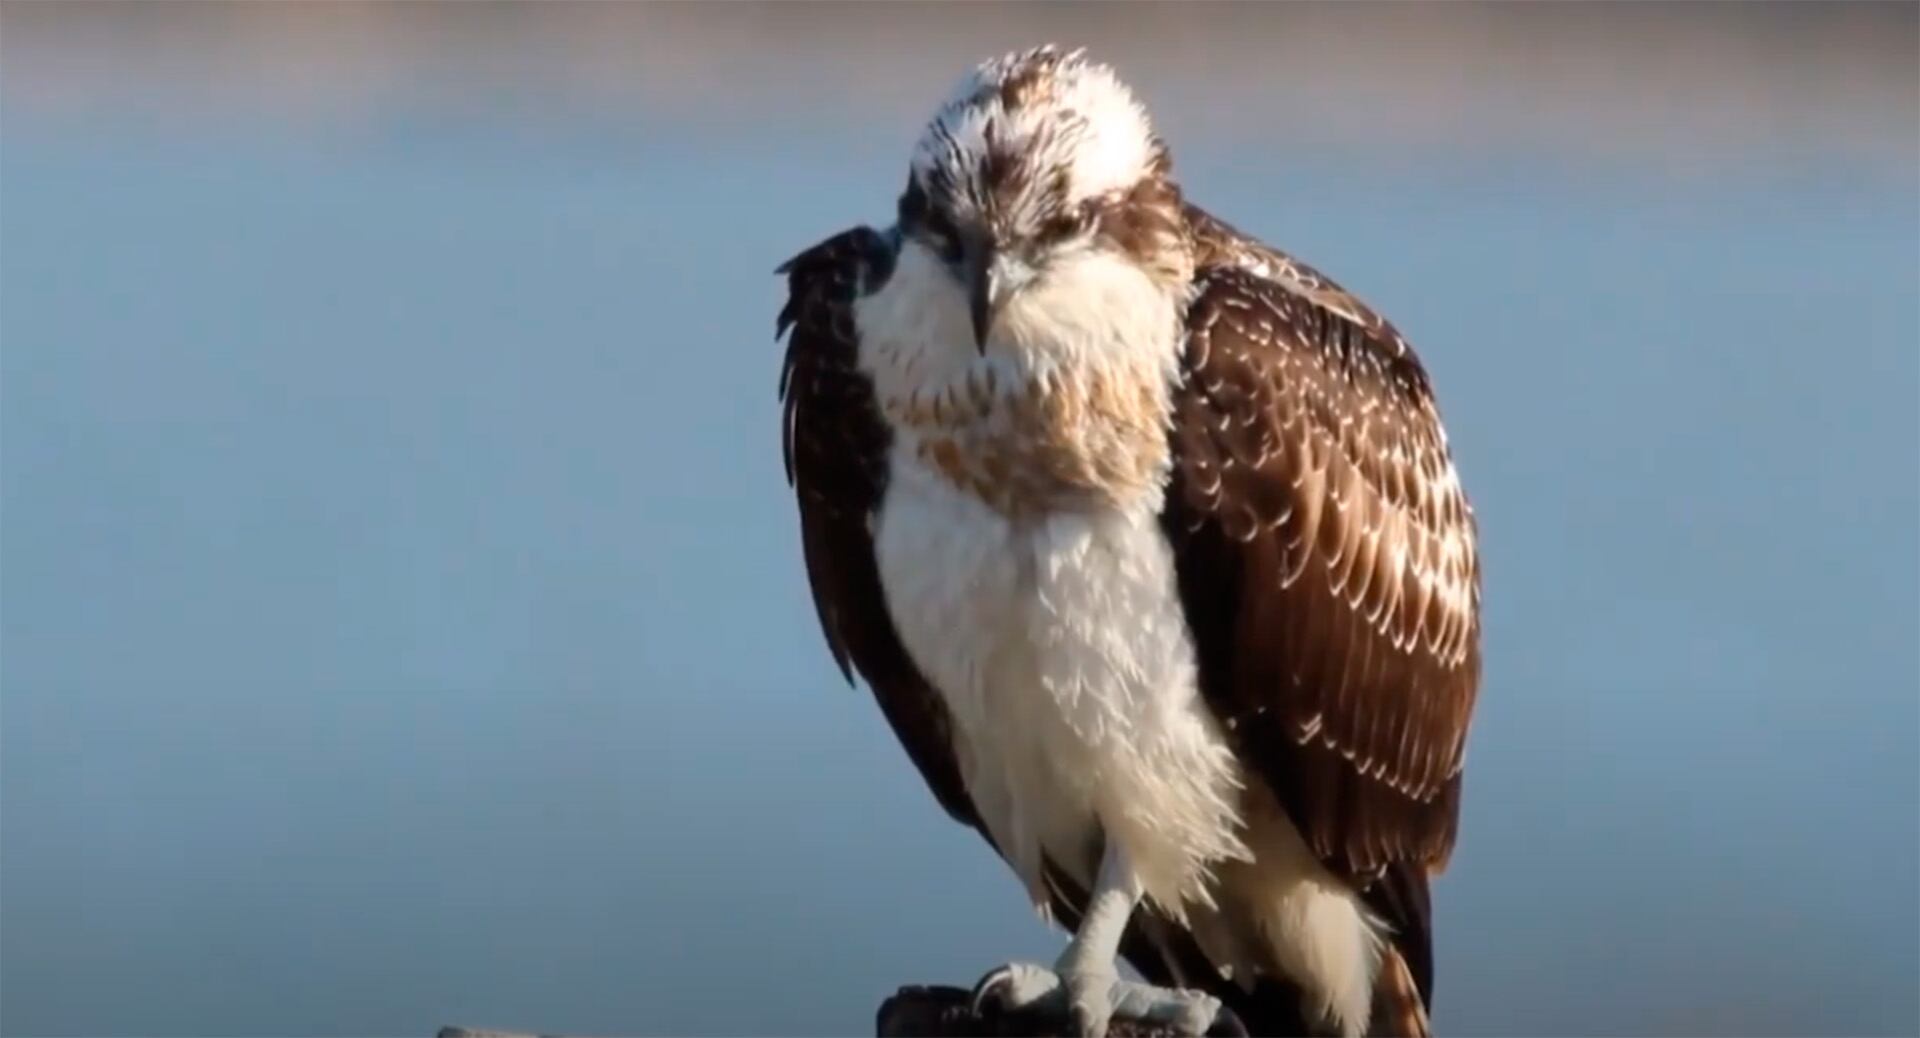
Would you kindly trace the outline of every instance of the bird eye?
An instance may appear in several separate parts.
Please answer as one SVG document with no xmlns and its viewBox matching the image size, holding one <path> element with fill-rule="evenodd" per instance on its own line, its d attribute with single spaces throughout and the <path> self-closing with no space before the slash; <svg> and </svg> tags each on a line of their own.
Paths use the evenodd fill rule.
<svg viewBox="0 0 1920 1038">
<path fill-rule="evenodd" d="M 940 210 L 929 210 L 923 218 L 922 225 L 926 238 L 949 262 L 958 261 L 960 249 L 958 233 L 949 216 Z"/>
<path fill-rule="evenodd" d="M 898 219 L 902 230 L 926 243 L 948 262 L 957 262 L 960 250 L 959 237 L 951 219 L 946 212 L 931 205 L 928 196 L 916 180 L 910 179 L 908 186 L 898 201 Z"/>
<path fill-rule="evenodd" d="M 924 218 L 927 208 L 927 197 L 917 181 L 910 178 L 906 189 L 898 200 L 898 220 L 904 226 L 916 225 Z"/>
<path fill-rule="evenodd" d="M 950 216 L 941 209 L 928 207 L 919 214 L 918 221 L 913 226 L 918 238 L 939 255 L 945 262 L 952 263 L 959 261 L 961 251 L 959 234 Z"/>
<path fill-rule="evenodd" d="M 1085 228 L 1086 224 L 1084 215 L 1077 212 L 1068 212 L 1055 216 L 1042 225 L 1041 233 L 1044 238 L 1058 240 L 1073 237 L 1081 233 Z"/>
</svg>

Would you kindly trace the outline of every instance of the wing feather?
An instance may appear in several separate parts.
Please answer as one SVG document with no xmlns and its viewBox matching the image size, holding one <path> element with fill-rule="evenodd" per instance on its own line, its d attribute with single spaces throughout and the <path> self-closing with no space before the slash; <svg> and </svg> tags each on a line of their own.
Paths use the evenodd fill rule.
<svg viewBox="0 0 1920 1038">
<path fill-rule="evenodd" d="M 1409 345 L 1387 322 L 1321 274 L 1190 207 L 1201 260 L 1188 321 L 1185 380 L 1175 404 L 1175 464 L 1166 522 L 1181 564 L 1183 592 L 1200 651 L 1203 689 L 1246 760 L 1269 782 L 1314 850 L 1328 865 L 1365 883 L 1398 866 L 1442 868 L 1454 841 L 1464 741 L 1479 682 L 1479 576 L 1474 518 L 1457 478 L 1428 379 Z M 1226 636 L 1198 629 L 1205 624 L 1224 625 Z M 1199 603 L 1226 590 L 1229 602 Z"/>
<path fill-rule="evenodd" d="M 889 433 L 866 375 L 860 371 L 852 308 L 860 294 L 882 284 L 891 271 L 893 247 L 881 233 L 862 227 L 839 234 L 803 252 L 778 269 L 788 277 L 789 296 L 777 319 L 776 334 L 787 334 L 788 342 L 781 378 L 783 454 L 799 510 L 803 556 L 819 622 L 834 659 L 850 683 L 856 672 L 869 686 L 896 735 L 942 806 L 957 820 L 981 828 L 953 752 L 950 721 L 943 703 L 907 653 L 887 610 L 872 541 L 872 524 L 884 494 Z"/>
</svg>

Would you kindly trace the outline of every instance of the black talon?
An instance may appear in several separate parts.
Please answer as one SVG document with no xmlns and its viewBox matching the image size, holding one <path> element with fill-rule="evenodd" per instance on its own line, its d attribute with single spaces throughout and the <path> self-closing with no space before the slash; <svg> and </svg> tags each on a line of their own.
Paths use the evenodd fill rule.
<svg viewBox="0 0 1920 1038">
<path fill-rule="evenodd" d="M 1205 1038 L 1251 1038 L 1250 1033 L 1241 1019 L 1231 1008 L 1222 1003 L 1212 1024 L 1205 1033 Z"/>
<path fill-rule="evenodd" d="M 1012 970 L 1009 966 L 1004 965 L 990 970 L 974 986 L 969 1002 L 969 1011 L 976 1017 L 980 1016 L 984 1005 L 989 998 L 993 998 L 1004 1009 L 1004 1004 L 994 997 L 998 994 L 997 989 L 1002 988 L 1010 982 Z"/>
</svg>

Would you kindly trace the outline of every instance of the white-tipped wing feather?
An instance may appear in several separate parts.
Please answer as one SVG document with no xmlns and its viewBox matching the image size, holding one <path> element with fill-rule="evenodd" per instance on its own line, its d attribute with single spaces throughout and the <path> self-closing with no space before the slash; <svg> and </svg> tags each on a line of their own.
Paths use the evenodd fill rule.
<svg viewBox="0 0 1920 1038">
<path fill-rule="evenodd" d="M 1320 274 L 1188 207 L 1201 249 L 1185 359 L 1187 379 L 1174 413 L 1175 485 L 1169 493 L 1168 529 L 1176 541 L 1190 621 L 1201 648 L 1203 684 L 1219 716 L 1235 732 L 1243 759 L 1271 784 L 1318 855 L 1338 870 L 1366 878 L 1397 862 L 1439 868 L 1453 846 L 1464 741 L 1479 679 L 1479 578 L 1474 517 L 1457 478 L 1426 374 L 1409 346 L 1388 323 Z"/>
</svg>

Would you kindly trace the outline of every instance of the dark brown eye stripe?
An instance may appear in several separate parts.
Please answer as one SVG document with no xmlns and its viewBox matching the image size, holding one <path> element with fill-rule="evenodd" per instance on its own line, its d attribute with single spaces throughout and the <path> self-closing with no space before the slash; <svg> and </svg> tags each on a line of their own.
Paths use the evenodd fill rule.
<svg viewBox="0 0 1920 1038">
<path fill-rule="evenodd" d="M 927 195 L 915 178 L 909 177 L 908 185 L 898 201 L 898 218 L 903 226 L 919 224 L 925 219 L 928 207 Z"/>
</svg>

